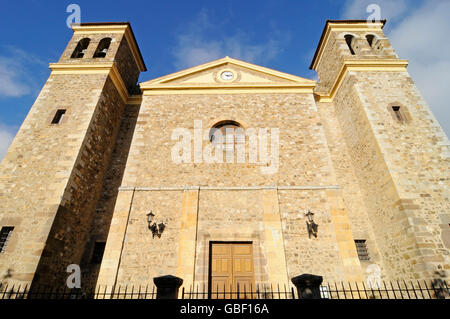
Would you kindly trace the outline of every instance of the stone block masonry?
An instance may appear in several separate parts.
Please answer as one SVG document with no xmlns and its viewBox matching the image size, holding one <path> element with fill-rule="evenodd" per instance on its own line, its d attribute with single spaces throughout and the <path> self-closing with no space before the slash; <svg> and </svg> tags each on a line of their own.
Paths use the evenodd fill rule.
<svg viewBox="0 0 450 319">
<path fill-rule="evenodd" d="M 0 166 L 0 226 L 13 226 L 14 230 L 0 257 L 0 284 L 64 287 L 69 263 L 81 265 L 83 290 L 100 288 L 107 293 L 119 285 L 152 286 L 154 277 L 172 275 L 183 278 L 183 287 L 189 289 L 192 284 L 207 288 L 214 282 L 291 285 L 291 278 L 307 273 L 323 276 L 323 281 L 345 281 L 431 279 L 440 271 L 450 271 L 449 142 L 406 70 L 408 62 L 398 57 L 382 30 L 384 22 L 328 20 L 311 66 L 319 74 L 319 83 L 227 57 L 136 85 L 140 72 L 146 70 L 129 23 L 93 23 L 74 26 L 74 34 L 57 63 L 49 64 L 52 71 Z M 183 130 L 193 137 L 198 136 L 201 125 L 200 151 L 214 144 L 208 134 L 226 124 L 245 130 L 277 130 L 276 143 L 268 146 L 269 161 L 259 151 L 256 161 L 250 159 L 250 138 L 245 139 L 245 159 L 210 163 L 197 155 L 198 145 L 194 140 L 185 150 L 190 152 L 190 159 L 180 162 L 174 160 L 174 131 Z M 105 57 L 93 58 L 98 45 L 104 38 L 112 38 Z M 82 58 L 71 58 L 79 40 L 91 39 Z M 308 234 L 306 214 L 310 210 L 318 227 L 317 237 Z M 152 231 L 146 218 L 150 211 L 161 228 L 159 233 Z M 93 258 L 95 244 L 106 245 L 100 263 Z M 64 115 L 59 123 L 51 123 L 58 109 Z M 259 134 L 253 142 L 265 146 Z M 275 162 L 275 171 L 262 172 Z M 237 150 L 238 140 L 231 144 Z"/>
</svg>

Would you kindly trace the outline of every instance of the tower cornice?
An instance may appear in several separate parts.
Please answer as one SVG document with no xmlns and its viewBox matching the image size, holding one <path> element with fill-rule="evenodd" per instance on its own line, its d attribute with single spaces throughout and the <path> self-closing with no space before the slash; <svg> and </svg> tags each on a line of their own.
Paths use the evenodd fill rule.
<svg viewBox="0 0 450 319">
<path fill-rule="evenodd" d="M 328 41 L 330 33 L 337 30 L 348 31 L 376 31 L 381 30 L 384 26 L 387 20 L 382 20 L 373 22 L 369 22 L 366 20 L 327 20 L 325 25 L 318 45 L 315 52 L 313 59 L 309 68 L 315 70 L 321 59 L 325 47 Z"/>
<path fill-rule="evenodd" d="M 129 95 L 123 80 L 114 62 L 107 63 L 89 64 L 76 63 L 50 63 L 49 66 L 52 75 L 63 74 L 105 74 L 109 75 L 124 102 L 127 102 Z"/>
<path fill-rule="evenodd" d="M 108 23 L 84 23 L 77 25 L 71 25 L 75 35 L 76 34 L 86 34 L 109 33 L 123 33 L 129 45 L 134 59 L 140 71 L 147 71 L 142 55 L 139 48 L 135 37 L 133 31 L 129 22 L 112 22 Z"/>
<path fill-rule="evenodd" d="M 405 71 L 408 64 L 408 60 L 392 59 L 360 59 L 358 60 L 353 59 L 349 60 L 345 60 L 342 65 L 340 70 L 333 84 L 327 93 L 315 93 L 316 99 L 320 102 L 331 102 L 333 99 L 337 91 L 341 85 L 346 74 L 351 71 L 365 71 L 369 72 L 380 71 Z"/>
</svg>

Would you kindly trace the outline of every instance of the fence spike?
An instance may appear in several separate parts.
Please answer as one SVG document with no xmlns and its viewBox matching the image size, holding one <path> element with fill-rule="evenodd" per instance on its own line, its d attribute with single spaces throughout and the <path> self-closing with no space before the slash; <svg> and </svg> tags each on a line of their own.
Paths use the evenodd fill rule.
<svg viewBox="0 0 450 319">
<path fill-rule="evenodd" d="M 407 285 L 405 280 L 403 280 L 405 287 L 405 289 L 408 295 L 408 299 L 411 299 Z"/>
<path fill-rule="evenodd" d="M 410 283 L 414 293 L 415 297 L 415 299 L 418 299 L 417 296 L 414 285 L 410 279 Z"/>
<path fill-rule="evenodd" d="M 395 292 L 395 289 L 392 284 L 392 281 L 389 282 L 389 283 L 391 287 L 392 291 L 394 294 L 394 299 L 397 299 L 397 296 Z"/>
<path fill-rule="evenodd" d="M 351 299 L 354 299 L 353 292 L 353 290 L 350 282 L 348 282 L 349 290 L 350 288 Z"/>
<path fill-rule="evenodd" d="M 387 299 L 390 299 L 390 297 L 388 289 L 387 289 L 385 281 L 383 279 L 383 282 L 384 290 L 387 295 Z"/>
<path fill-rule="evenodd" d="M 363 298 L 361 296 L 360 286 L 358 285 L 358 281 L 355 281 L 354 284 L 353 288 L 354 288 L 355 295 L 355 299 L 359 299 Z M 357 296 L 356 294 L 357 292 Z"/>
<path fill-rule="evenodd" d="M 8 299 L 11 299 L 12 294 L 14 293 L 14 288 L 15 286 L 14 283 L 11 289 L 8 293 Z"/>
<path fill-rule="evenodd" d="M 398 290 L 401 296 L 401 299 L 405 299 L 403 295 L 403 293 L 398 280 L 396 280 L 397 284 Z"/>
<path fill-rule="evenodd" d="M 321 298 L 353 299 L 357 298 L 404 299 L 434 299 L 448 296 L 448 286 L 446 281 L 433 282 L 429 280 L 413 280 L 400 279 L 389 281 L 383 280 L 376 288 L 372 286 L 366 287 L 365 282 L 347 282 L 341 281 L 339 286 L 334 281 L 334 288 L 328 283 L 321 285 L 320 290 Z M 65 286 L 57 287 L 46 285 L 36 285 L 32 287 L 28 285 L 5 285 L 0 288 L 0 299 L 33 299 L 59 299 L 63 298 L 82 299 L 90 298 L 99 299 L 103 293 L 103 299 L 109 298 L 114 299 L 135 299 L 148 298 L 154 299 L 156 294 L 155 286 L 152 287 L 151 298 L 148 283 L 145 288 L 145 297 L 143 286 L 139 285 L 136 293 L 134 284 L 129 292 L 128 286 L 113 285 L 110 294 L 106 284 L 103 289 L 100 285 L 93 287 L 88 287 L 84 290 L 78 289 L 69 289 Z M 230 298 L 235 299 L 297 299 L 295 286 L 276 283 L 276 288 L 273 283 L 264 283 L 261 289 L 261 283 L 256 283 L 250 282 L 249 286 L 245 283 L 242 290 L 242 283 L 229 284 L 231 289 L 227 292 L 227 284 L 223 284 L 222 293 L 217 282 L 215 290 L 205 283 L 181 287 L 181 299 L 226 299 Z M 380 293 L 378 298 L 375 292 Z"/>
<path fill-rule="evenodd" d="M 24 289 L 23 298 L 26 299 L 28 298 L 28 294 L 27 289 L 28 289 L 28 285 L 27 283 Z"/>
</svg>

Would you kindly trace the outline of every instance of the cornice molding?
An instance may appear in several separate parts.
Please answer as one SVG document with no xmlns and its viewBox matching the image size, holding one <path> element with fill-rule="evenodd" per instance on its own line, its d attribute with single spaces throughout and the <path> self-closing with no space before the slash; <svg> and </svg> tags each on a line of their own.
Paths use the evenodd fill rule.
<svg viewBox="0 0 450 319">
<path fill-rule="evenodd" d="M 288 80 L 294 83 L 298 84 L 300 83 L 306 85 L 315 85 L 317 81 L 310 80 L 286 73 L 267 68 L 246 62 L 231 58 L 229 56 L 210 62 L 180 71 L 167 75 L 148 81 L 144 82 L 140 84 L 141 89 L 145 89 L 148 87 L 152 87 L 156 84 L 161 85 L 171 81 L 176 80 L 182 77 L 193 74 L 224 65 L 228 63 L 234 65 L 254 71 Z"/>
<path fill-rule="evenodd" d="M 49 67 L 51 70 L 51 75 L 66 74 L 106 74 L 110 77 L 118 91 L 123 101 L 126 103 L 128 102 L 128 91 L 116 66 L 112 61 L 111 63 L 91 64 L 85 64 L 77 63 L 79 64 L 69 63 L 50 63 Z"/>
<path fill-rule="evenodd" d="M 266 186 L 176 186 L 172 187 L 168 186 L 152 187 L 124 186 L 119 187 L 119 191 L 173 191 L 196 190 L 208 190 L 212 191 L 217 190 L 219 191 L 224 190 L 236 191 L 237 190 L 263 190 L 267 189 L 284 190 L 338 190 L 342 187 L 338 185 L 309 185 L 299 186 L 301 185 L 293 186 L 289 185 L 283 186 L 275 186 L 268 185 Z"/>
<path fill-rule="evenodd" d="M 160 86 L 152 88 L 148 87 L 144 89 L 141 88 L 144 96 L 153 95 L 183 94 L 228 94 L 251 93 L 266 94 L 275 93 L 311 93 L 312 95 L 315 86 L 305 87 L 306 86 L 286 85 L 227 85 L 195 86 Z"/>
<path fill-rule="evenodd" d="M 142 102 L 142 95 L 129 95 L 127 100 L 127 104 L 130 105 L 140 105 Z"/>
<path fill-rule="evenodd" d="M 342 83 L 347 73 L 353 71 L 378 72 L 382 71 L 387 72 L 399 72 L 406 71 L 408 64 L 408 60 L 392 59 L 362 59 L 360 60 L 345 60 L 341 67 L 341 68 L 336 79 L 328 92 L 324 94 L 315 93 L 316 99 L 319 102 L 332 102 L 335 95 Z"/>
<path fill-rule="evenodd" d="M 316 85 L 316 81 L 311 80 L 270 69 L 227 57 L 171 74 L 145 82 L 139 84 L 144 95 L 174 94 L 217 94 L 240 93 L 312 93 Z M 284 81 L 269 83 L 240 83 L 242 82 L 193 84 L 187 83 L 173 83 L 173 81 L 201 72 L 207 71 L 214 68 L 223 66 L 228 64 L 237 66 L 263 74 L 282 79 Z"/>
</svg>

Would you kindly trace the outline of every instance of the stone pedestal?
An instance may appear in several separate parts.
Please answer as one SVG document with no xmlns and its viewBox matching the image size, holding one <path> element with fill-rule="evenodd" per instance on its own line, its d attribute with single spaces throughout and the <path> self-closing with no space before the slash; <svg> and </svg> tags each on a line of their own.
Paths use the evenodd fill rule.
<svg viewBox="0 0 450 319">
<path fill-rule="evenodd" d="M 156 299 L 178 299 L 179 287 L 183 284 L 183 279 L 170 275 L 165 275 L 167 276 L 156 277 L 153 279 L 155 284 L 157 288 L 157 295 Z"/>
<path fill-rule="evenodd" d="M 310 274 L 303 274 L 298 276 L 291 279 L 292 283 L 296 286 L 299 298 L 300 299 L 321 299 L 320 290 L 320 286 L 323 280 L 323 277 Z"/>
</svg>

